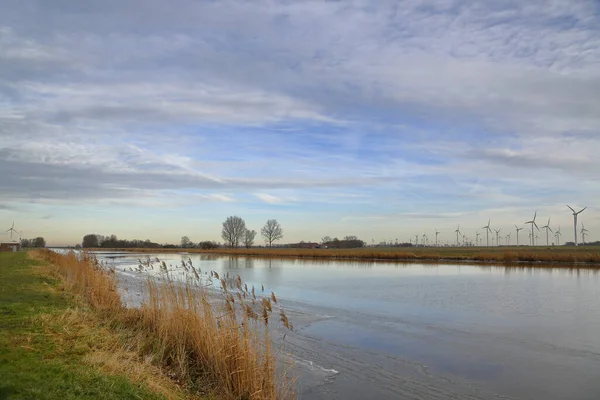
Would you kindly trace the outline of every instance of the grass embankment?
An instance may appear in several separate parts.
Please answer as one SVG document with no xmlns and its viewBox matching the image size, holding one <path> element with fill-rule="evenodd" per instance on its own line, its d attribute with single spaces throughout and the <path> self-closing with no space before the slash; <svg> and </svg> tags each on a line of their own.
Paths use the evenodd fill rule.
<svg viewBox="0 0 600 400">
<path fill-rule="evenodd" d="M 520 262 L 534 262 L 545 263 L 544 266 L 550 266 L 554 263 L 566 264 L 571 263 L 584 263 L 581 267 L 600 268 L 600 247 L 582 246 L 578 247 L 558 246 L 554 247 L 506 246 L 498 247 L 453 247 L 397 248 L 374 248 L 370 247 L 355 249 L 296 249 L 284 248 L 218 249 L 212 250 L 190 249 L 121 249 L 119 250 L 146 252 L 165 253 L 186 251 L 191 253 L 220 254 L 244 256 L 294 258 L 307 258 L 337 260 L 375 260 L 398 261 L 460 261 L 483 262 L 511 263 Z"/>
<path fill-rule="evenodd" d="M 0 399 L 120 399 L 133 398 L 156 399 L 177 397 L 180 393 L 173 384 L 160 385 L 168 380 L 152 368 L 132 361 L 122 364 L 133 369 L 126 377 L 123 370 L 110 368 L 108 355 L 119 338 L 90 310 L 80 309 L 73 297 L 62 292 L 59 280 L 51 276 L 51 271 L 39 262 L 31 259 L 24 253 L 0 253 L 0 392 Z M 135 371 L 135 377 L 130 376 Z"/>
<path fill-rule="evenodd" d="M 289 370 L 278 368 L 269 335 L 269 321 L 275 296 L 257 296 L 237 279 L 228 281 L 215 274 L 210 274 L 222 287 L 222 301 L 216 303 L 199 279 L 185 283 L 169 280 L 159 283 L 149 280 L 147 302 L 140 308 L 131 309 L 124 307 L 113 274 L 103 268 L 92 258 L 60 255 L 48 250 L 34 253 L 44 264 L 27 258 L 24 253 L 0 253 L 0 268 L 2 279 L 0 295 L 0 398 L 29 399 L 56 399 L 94 398 L 107 399 L 138 398 L 182 398 L 259 399 L 294 399 L 293 383 L 285 374 Z M 183 267 L 198 278 L 198 271 L 190 264 Z M 290 325 L 282 311 L 279 316 L 284 325 Z"/>
<path fill-rule="evenodd" d="M 192 394 L 210 393 L 224 399 L 270 400 L 294 398 L 293 382 L 287 374 L 290 369 L 278 367 L 269 332 L 273 303 L 277 301 L 275 296 L 257 296 L 253 287 L 251 291 L 238 279 L 227 280 L 212 272 L 208 281 L 199 279 L 201 273 L 190 263 L 179 266 L 189 274 L 186 282 L 172 280 L 165 263 L 157 263 L 165 278 L 157 282 L 149 279 L 145 301 L 140 308 L 126 308 L 121 301 L 113 274 L 98 265 L 95 259 L 84 256 L 79 258 L 74 254 L 62 255 L 49 251 L 39 253 L 55 268 L 69 291 L 76 293 L 122 337 L 120 349 L 152 365 L 157 366 Z M 210 295 L 206 285 L 214 281 L 221 286 L 220 299 Z M 290 326 L 282 310 L 278 316 L 284 325 Z M 140 273 L 146 268 L 154 270 L 154 264 L 139 265 Z"/>
</svg>

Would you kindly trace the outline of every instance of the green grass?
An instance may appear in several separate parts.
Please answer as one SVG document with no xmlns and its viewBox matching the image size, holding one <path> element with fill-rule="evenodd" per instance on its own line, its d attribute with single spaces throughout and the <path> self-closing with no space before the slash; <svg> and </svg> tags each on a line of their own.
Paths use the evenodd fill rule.
<svg viewBox="0 0 600 400">
<path fill-rule="evenodd" d="M 132 382 L 124 376 L 109 374 L 91 366 L 84 361 L 85 356 L 94 344 L 83 338 L 66 343 L 55 340 L 55 335 L 49 332 L 47 322 L 59 317 L 72 307 L 74 300 L 59 290 L 59 281 L 48 276 L 40 271 L 40 263 L 28 258 L 26 253 L 7 253 L 0 253 L 0 399 L 159 399 L 163 397 L 152 392 L 143 386 Z M 60 326 L 56 326 L 52 329 L 60 330 Z"/>
</svg>

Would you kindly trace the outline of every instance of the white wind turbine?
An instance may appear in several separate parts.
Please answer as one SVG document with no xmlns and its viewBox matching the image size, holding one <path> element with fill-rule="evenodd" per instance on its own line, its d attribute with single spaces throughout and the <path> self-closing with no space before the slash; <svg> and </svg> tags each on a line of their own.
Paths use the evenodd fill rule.
<svg viewBox="0 0 600 400">
<path fill-rule="evenodd" d="M 510 245 L 511 233 L 508 233 L 506 236 L 507 241 L 506 245 L 508 246 Z"/>
<path fill-rule="evenodd" d="M 440 232 L 436 229 L 435 230 L 435 246 L 438 247 L 438 236 Z"/>
<path fill-rule="evenodd" d="M 536 211 L 532 220 L 530 221 L 525 222 L 525 224 L 531 224 L 531 234 L 530 239 L 531 237 L 531 243 L 533 247 L 535 244 L 534 239 L 535 241 L 534 226 L 538 229 L 539 232 L 539 228 L 537 225 L 535 221 L 537 215 L 537 211 Z"/>
<path fill-rule="evenodd" d="M 479 246 L 479 238 L 481 235 L 481 234 L 478 230 L 476 233 L 476 246 Z"/>
<path fill-rule="evenodd" d="M 578 246 L 577 235 L 577 221 L 578 215 L 584 211 L 587 207 L 585 207 L 579 211 L 577 212 L 571 207 L 568 205 L 566 206 L 573 212 L 574 220 L 574 240 L 575 246 Z"/>
<path fill-rule="evenodd" d="M 547 225 L 542 227 L 542 229 L 546 229 L 547 247 L 549 244 L 549 238 L 548 231 L 549 231 L 554 233 L 550 227 L 550 217 L 547 224 Z"/>
<path fill-rule="evenodd" d="M 523 230 L 523 228 L 519 228 L 516 224 L 514 225 L 516 229 L 517 236 L 516 240 L 517 238 L 517 248 L 519 245 L 519 231 L 522 230 Z"/>
<path fill-rule="evenodd" d="M 560 238 L 562 235 L 562 233 L 560 231 L 560 225 L 558 229 L 558 230 L 555 231 L 555 237 L 557 241 L 557 245 L 560 245 Z"/>
<path fill-rule="evenodd" d="M 491 220 L 489 218 L 488 223 L 486 226 L 482 227 L 482 229 L 486 229 L 486 246 L 490 247 L 489 246 L 489 234 L 491 231 L 490 226 L 490 222 Z"/>
<path fill-rule="evenodd" d="M 499 234 L 501 230 L 502 229 L 494 229 L 494 230 L 496 233 L 496 242 L 497 246 L 500 246 Z"/>
<path fill-rule="evenodd" d="M 457 246 L 460 246 L 459 239 L 459 234 L 461 233 L 460 230 L 460 226 L 459 224 L 456 231 L 455 229 L 456 237 L 456 242 Z"/>
<path fill-rule="evenodd" d="M 588 230 L 585 228 L 583 222 L 582 224 L 581 234 L 582 238 L 582 244 L 585 244 L 585 238 L 587 235 Z"/>
<path fill-rule="evenodd" d="M 10 241 L 12 242 L 13 238 L 12 240 L 13 231 L 15 234 L 18 233 L 14 228 L 14 220 L 10 229 L 9 227 L 9 229 L 5 232 L 10 232 Z"/>
</svg>

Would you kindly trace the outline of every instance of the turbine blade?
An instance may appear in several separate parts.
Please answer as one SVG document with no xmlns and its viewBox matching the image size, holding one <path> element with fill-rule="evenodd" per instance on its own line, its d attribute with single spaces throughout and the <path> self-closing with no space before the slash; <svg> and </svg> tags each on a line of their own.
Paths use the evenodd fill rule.
<svg viewBox="0 0 600 400">
<path fill-rule="evenodd" d="M 584 211 L 587 207 L 584 208 L 577 213 L 578 214 Z"/>
<path fill-rule="evenodd" d="M 572 210 L 573 213 L 575 213 L 575 211 L 571 206 L 567 205 L 568 208 Z"/>
</svg>

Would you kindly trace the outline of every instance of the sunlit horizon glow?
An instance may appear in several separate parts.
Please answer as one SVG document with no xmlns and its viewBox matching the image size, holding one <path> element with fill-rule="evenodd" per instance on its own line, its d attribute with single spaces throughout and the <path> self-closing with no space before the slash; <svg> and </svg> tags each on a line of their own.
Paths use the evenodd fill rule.
<svg viewBox="0 0 600 400">
<path fill-rule="evenodd" d="M 404 242 L 426 233 L 432 241 L 438 228 L 440 243 L 454 243 L 457 225 L 472 240 L 490 218 L 492 227 L 516 238 L 514 224 L 522 226 L 537 212 L 539 225 L 561 226 L 562 242 L 573 240 L 573 218 L 566 204 L 587 209 L 578 219 L 589 230 L 587 241 L 600 240 L 600 213 L 596 207 L 600 192 L 600 3 L 587 1 L 473 2 L 445 0 L 303 2 L 226 0 L 217 2 L 169 1 L 42 2 L 6 0 L 0 6 L 0 230 L 14 226 L 27 238 L 43 235 L 49 245 L 73 245 L 89 232 L 173 244 L 186 234 L 192 241 L 219 240 L 221 224 L 230 214 L 243 217 L 250 228 L 259 231 L 267 219 L 276 218 L 285 230 L 282 242 L 319 241 L 321 237 L 355 235 L 369 243 L 388 240 Z M 545 233 L 540 232 L 539 244 L 545 244 Z"/>
</svg>

